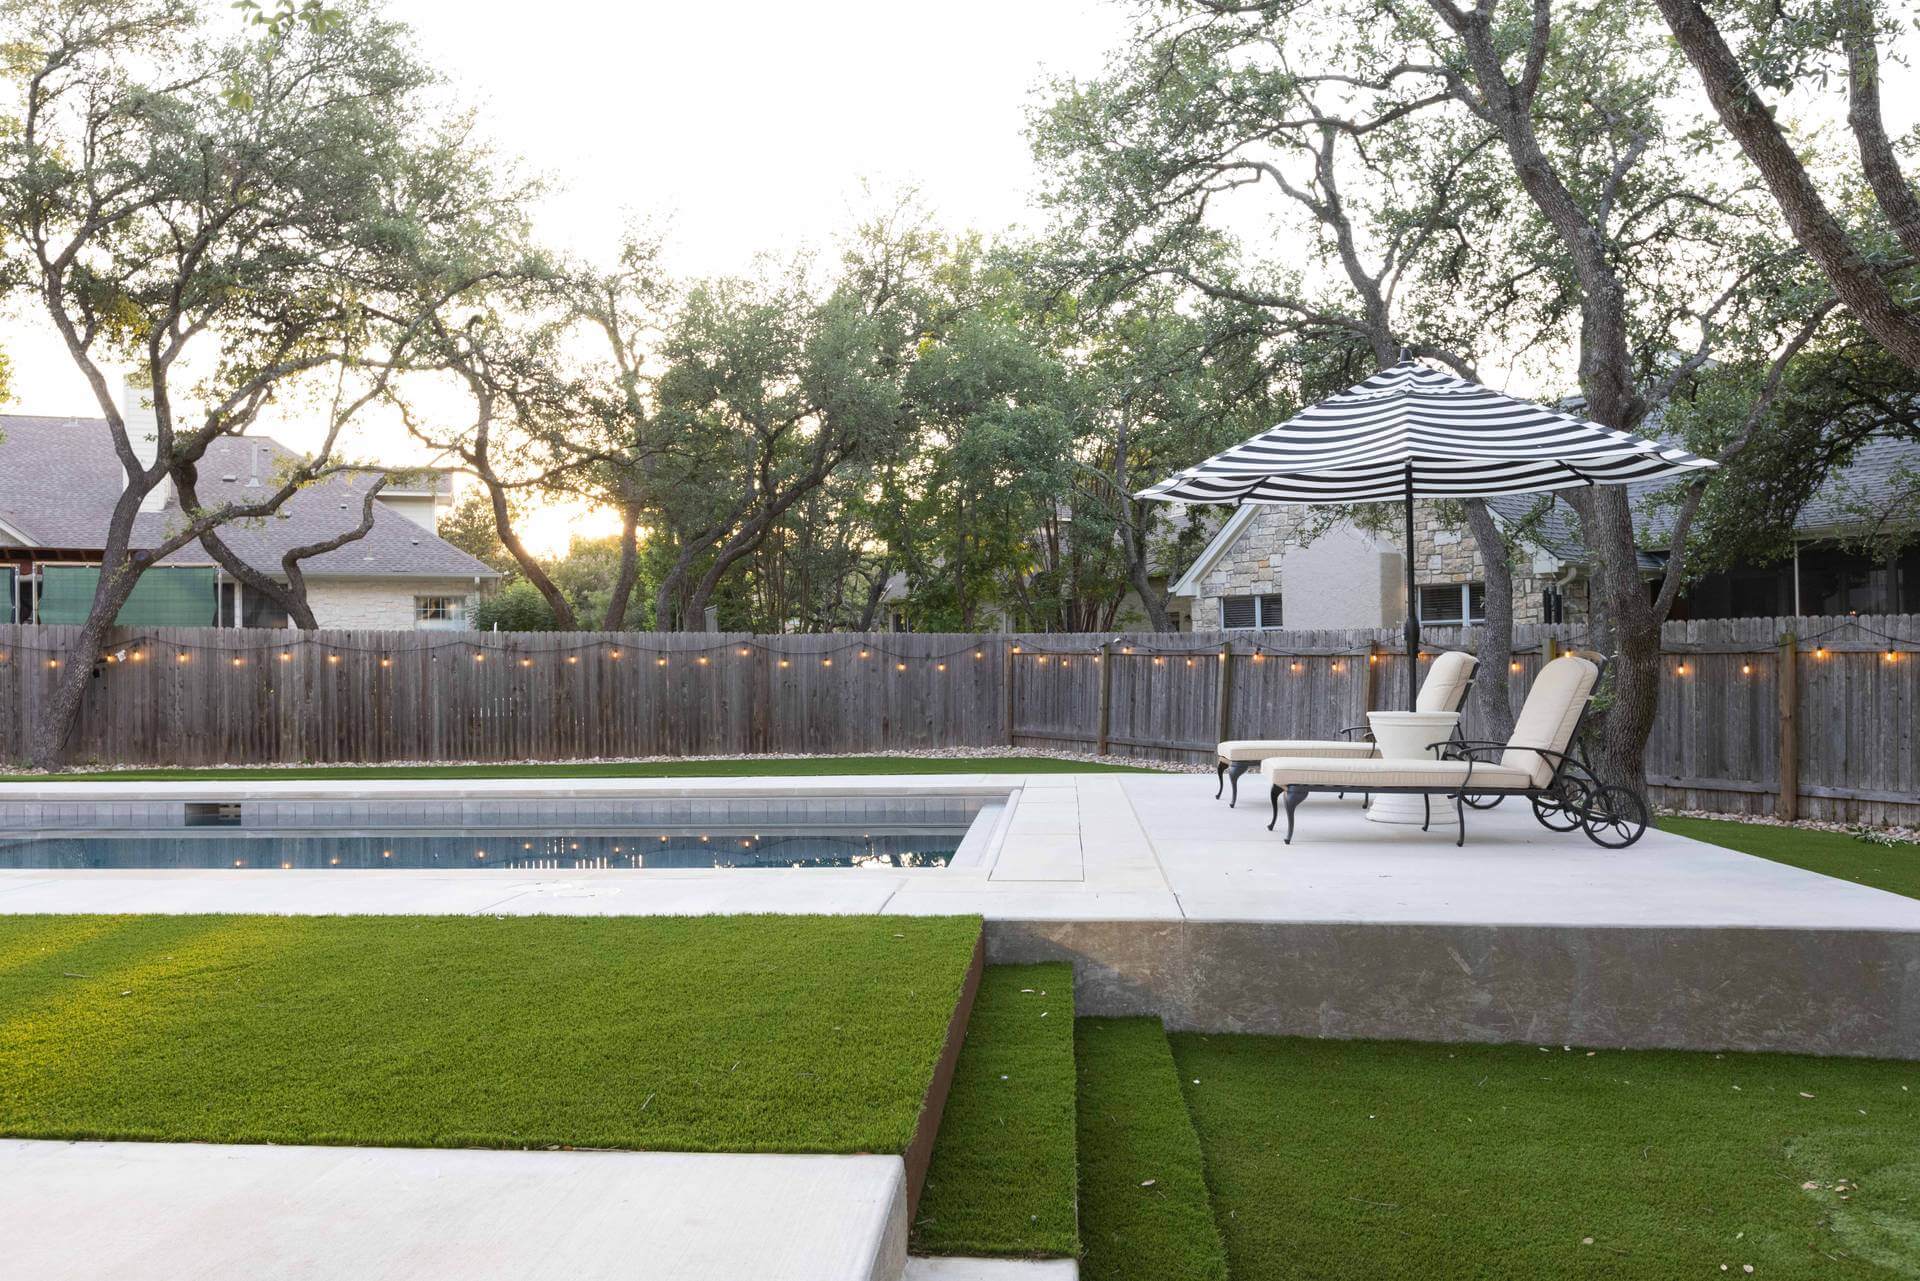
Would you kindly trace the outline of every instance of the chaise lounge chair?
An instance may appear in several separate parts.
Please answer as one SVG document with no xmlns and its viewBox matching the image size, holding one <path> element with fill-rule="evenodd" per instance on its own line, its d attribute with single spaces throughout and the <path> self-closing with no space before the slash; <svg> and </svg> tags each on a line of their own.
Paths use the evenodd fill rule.
<svg viewBox="0 0 1920 1281">
<path fill-rule="evenodd" d="M 1351 759 L 1371 758 L 1376 750 L 1366 724 L 1340 730 L 1341 740 L 1228 740 L 1217 745 L 1219 787 L 1215 799 L 1231 784 L 1230 807 L 1237 804 L 1237 785 L 1240 777 L 1269 758 L 1282 756 Z M 1425 712 L 1453 712 L 1461 710 L 1471 689 L 1478 660 L 1462 651 L 1445 651 L 1436 657 L 1423 681 L 1414 710 Z"/>
<path fill-rule="evenodd" d="M 1291 844 L 1297 807 L 1313 792 L 1346 791 L 1440 795 L 1454 801 L 1459 827 L 1456 845 L 1464 845 L 1464 809 L 1473 797 L 1528 796 L 1538 821 L 1556 832 L 1582 827 L 1591 840 L 1609 849 L 1633 845 L 1647 827 L 1648 811 L 1644 799 L 1631 789 L 1603 784 L 1576 754 L 1579 736 L 1602 666 L 1584 657 L 1565 656 L 1548 663 L 1536 678 L 1507 743 L 1454 739 L 1432 744 L 1435 760 L 1274 757 L 1263 768 L 1271 786 L 1274 828 L 1284 799 L 1288 823 L 1285 840 Z"/>
</svg>

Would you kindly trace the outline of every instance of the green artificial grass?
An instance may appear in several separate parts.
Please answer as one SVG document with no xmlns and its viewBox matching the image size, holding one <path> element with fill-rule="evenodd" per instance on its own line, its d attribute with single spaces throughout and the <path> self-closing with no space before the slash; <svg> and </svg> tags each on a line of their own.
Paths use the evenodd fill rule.
<svg viewBox="0 0 1920 1281">
<path fill-rule="evenodd" d="M 986 773 L 1021 773 L 1154 772 L 1137 766 L 1021 756 L 943 758 L 869 755 L 857 756 L 762 757 L 641 762 L 569 762 L 498 764 L 412 765 L 253 766 L 210 768 L 159 768 L 0 775 L 0 789 L 8 783 L 75 782 L 422 779 L 629 778 L 758 777 L 845 775 L 906 775 Z"/>
<path fill-rule="evenodd" d="M 1063 964 L 986 968 L 959 1059 L 913 1228 L 913 1253 L 940 1255 L 1072 1256 L 1077 1253 L 1075 1139 L 1074 1019 L 1071 966 Z"/>
<path fill-rule="evenodd" d="M 1406 1277 L 1525 1281 L 1541 1278 L 1911 1278 L 1920 1275 L 1920 1065 L 1789 1056 L 1349 1042 L 1177 1034 L 1172 1041 L 1235 1281 Z"/>
<path fill-rule="evenodd" d="M 911 1138 L 981 924 L 977 917 L 464 918 L 460 917 L 0 916 L 0 1134 L 27 1137 L 429 1146 L 568 1147 L 775 1152 L 904 1152 Z"/>
<path fill-rule="evenodd" d="M 1730 821 L 1671 817 L 1658 820 L 1659 829 L 1678 835 L 1731 848 L 1752 855 L 1913 898 L 1920 898 L 1920 845 L 1908 844 L 1885 846 L 1864 842 L 1842 833 Z"/>
<path fill-rule="evenodd" d="M 1227 1281 L 1227 1265 L 1204 1177 L 1201 1148 L 1184 1103 L 1173 1055 L 1158 1018 L 1084 1018 L 1076 1021 L 1080 1230 L 1085 1249 L 1080 1274 L 1083 1281 L 1125 1281 L 1146 1276 L 1162 1281 Z"/>
</svg>

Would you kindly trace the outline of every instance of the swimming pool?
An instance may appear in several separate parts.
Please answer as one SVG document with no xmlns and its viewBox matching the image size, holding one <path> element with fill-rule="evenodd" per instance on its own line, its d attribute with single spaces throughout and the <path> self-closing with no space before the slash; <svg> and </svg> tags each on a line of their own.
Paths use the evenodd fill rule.
<svg viewBox="0 0 1920 1281">
<path fill-rule="evenodd" d="M 1004 809 L 1004 798 L 976 796 L 606 797 L 563 799 L 221 800 L 43 803 L 27 814 L 22 803 L 0 803 L 0 823 L 19 836 L 0 838 L 0 869 L 454 870 L 555 871 L 812 868 L 940 868 L 979 862 Z"/>
</svg>

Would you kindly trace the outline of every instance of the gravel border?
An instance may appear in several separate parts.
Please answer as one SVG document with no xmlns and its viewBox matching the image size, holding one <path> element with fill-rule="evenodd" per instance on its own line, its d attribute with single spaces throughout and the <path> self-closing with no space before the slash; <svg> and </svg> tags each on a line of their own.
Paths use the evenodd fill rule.
<svg viewBox="0 0 1920 1281">
<path fill-rule="evenodd" d="M 647 764 L 755 760 L 812 760 L 824 754 L 788 753 L 755 753 L 751 754 L 674 755 L 581 758 L 565 760 L 461 761 L 429 760 L 414 761 L 221 764 L 185 767 L 210 772 L 241 770 L 321 768 L 356 768 L 487 767 L 517 768 L 522 766 Z M 1121 765 L 1159 772 L 1204 774 L 1214 772 L 1210 765 L 1140 759 L 1043 748 L 960 747 L 857 753 L 835 753 L 831 755 L 889 758 L 909 758 L 963 761 L 973 759 L 1046 759 L 1098 765 Z M 142 771 L 172 767 L 141 764 L 83 764 L 52 771 L 0 766 L 0 780 L 40 778 L 72 773 L 98 774 Z"/>
</svg>

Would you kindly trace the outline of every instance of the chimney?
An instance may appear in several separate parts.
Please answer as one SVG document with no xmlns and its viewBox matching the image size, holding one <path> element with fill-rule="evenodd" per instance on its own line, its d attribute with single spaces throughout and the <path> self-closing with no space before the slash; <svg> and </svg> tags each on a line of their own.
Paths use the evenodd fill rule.
<svg viewBox="0 0 1920 1281">
<path fill-rule="evenodd" d="M 130 444 L 136 457 L 148 464 L 153 463 L 158 451 L 158 432 L 157 417 L 149 392 L 130 376 L 123 381 L 121 412 Z M 164 509 L 172 493 L 171 479 L 163 479 L 161 483 L 143 497 L 139 509 L 144 512 L 156 512 Z"/>
</svg>

